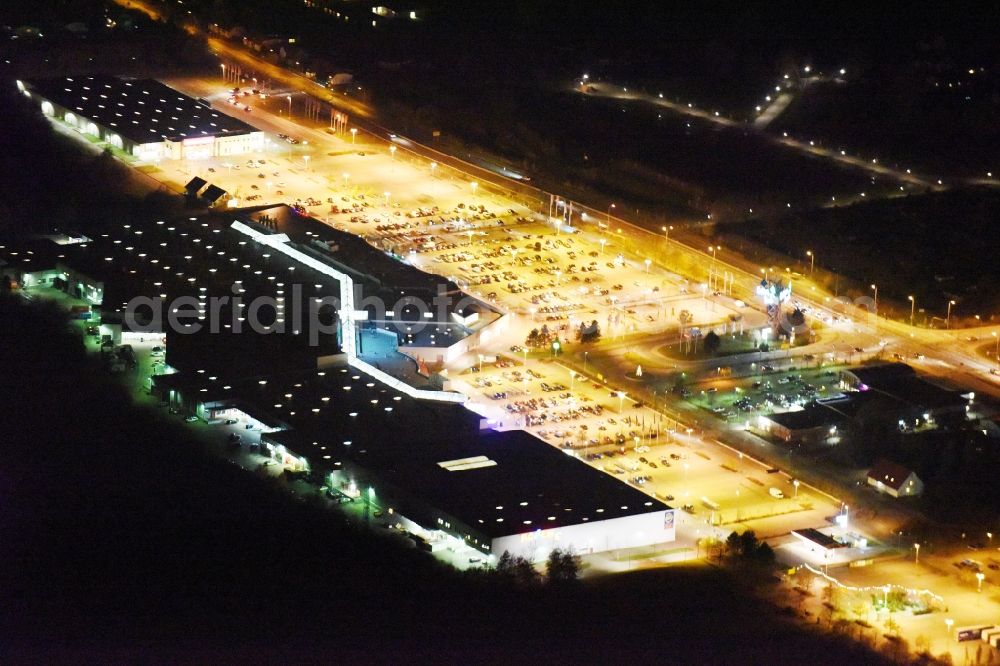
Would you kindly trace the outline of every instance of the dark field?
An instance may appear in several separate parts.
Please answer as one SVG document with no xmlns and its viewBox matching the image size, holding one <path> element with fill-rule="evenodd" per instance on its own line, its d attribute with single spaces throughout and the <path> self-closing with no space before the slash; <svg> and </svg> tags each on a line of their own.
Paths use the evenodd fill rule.
<svg viewBox="0 0 1000 666">
<path fill-rule="evenodd" d="M 869 283 L 879 284 L 879 297 L 905 304 L 908 295 L 916 295 L 918 306 L 927 310 L 915 320 L 922 323 L 934 316 L 944 317 L 948 300 L 957 300 L 954 315 L 968 324 L 977 313 L 985 322 L 994 318 L 1000 307 L 1000 274 L 991 245 L 997 237 L 996 222 L 1000 209 L 1000 193 L 978 190 L 959 190 L 950 192 L 911 196 L 843 207 L 799 212 L 720 228 L 721 232 L 744 236 L 794 257 L 803 258 L 806 249 L 812 249 L 818 257 L 817 270 L 828 268 L 850 278 L 864 293 Z"/>
</svg>

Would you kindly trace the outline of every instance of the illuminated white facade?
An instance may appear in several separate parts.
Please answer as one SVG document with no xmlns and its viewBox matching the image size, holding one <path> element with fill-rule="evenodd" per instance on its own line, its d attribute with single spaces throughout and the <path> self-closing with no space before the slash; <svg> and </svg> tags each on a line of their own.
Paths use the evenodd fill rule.
<svg viewBox="0 0 1000 666">
<path fill-rule="evenodd" d="M 358 369 L 381 382 L 411 397 L 430 400 L 461 403 L 466 401 L 466 396 L 457 392 L 417 389 L 362 360 L 357 353 L 357 322 L 365 320 L 367 313 L 363 310 L 357 310 L 354 306 L 354 281 L 348 275 L 302 252 L 290 244 L 286 234 L 268 234 L 259 232 L 239 221 L 234 221 L 231 226 L 235 230 L 323 274 L 338 280 L 340 287 L 341 306 L 340 319 L 343 327 L 342 346 L 349 365 Z"/>
<path fill-rule="evenodd" d="M 597 521 L 582 522 L 570 525 L 501 537 L 493 539 L 490 550 L 492 554 L 499 555 L 506 551 L 533 561 L 544 560 L 553 549 L 568 550 L 579 555 L 672 542 L 676 540 L 675 509 L 667 509 Z"/>
<path fill-rule="evenodd" d="M 208 106 L 154 81 L 148 80 L 129 81 L 110 78 L 89 77 L 81 78 L 64 77 L 33 82 L 16 82 L 21 93 L 38 103 L 45 117 L 59 120 L 74 130 L 102 141 L 145 162 L 155 162 L 166 159 L 183 160 L 197 160 L 262 152 L 265 147 L 265 134 L 237 119 L 213 110 Z"/>
</svg>

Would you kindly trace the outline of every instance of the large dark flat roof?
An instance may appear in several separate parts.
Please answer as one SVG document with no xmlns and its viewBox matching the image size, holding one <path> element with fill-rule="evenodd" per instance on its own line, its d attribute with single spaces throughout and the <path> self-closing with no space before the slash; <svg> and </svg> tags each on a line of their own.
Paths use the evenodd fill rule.
<svg viewBox="0 0 1000 666">
<path fill-rule="evenodd" d="M 422 401 L 406 396 L 350 367 L 342 367 L 285 375 L 270 375 L 231 382 L 225 375 L 189 374 L 164 378 L 164 386 L 179 388 L 199 401 L 230 400 L 257 407 L 274 418 L 289 423 L 292 429 L 267 435 L 297 455 L 305 456 L 314 468 L 339 469 L 338 463 L 357 467 L 409 497 L 428 504 L 492 538 L 578 523 L 603 520 L 666 509 L 662 502 L 524 432 L 480 430 L 480 416 L 459 405 Z M 440 464 L 483 456 L 489 465 L 451 471 Z"/>
<path fill-rule="evenodd" d="M 335 263 L 342 263 L 355 280 L 364 280 L 369 283 L 366 293 L 371 293 L 372 285 L 398 294 L 433 298 L 440 286 L 447 291 L 457 291 L 459 286 L 443 277 L 428 273 L 397 259 L 367 242 L 363 237 L 333 228 L 307 216 L 298 215 L 290 206 L 282 204 L 245 213 L 245 217 L 258 222 L 268 219 L 270 229 L 287 235 L 292 242 L 306 245 L 323 254 Z M 325 252 L 319 247 L 324 244 L 334 244 L 339 248 L 333 252 Z"/>
<path fill-rule="evenodd" d="M 39 79 L 33 79 L 26 82 L 33 92 L 67 109 L 118 133 L 124 138 L 138 144 L 156 142 L 165 139 L 177 140 L 204 136 L 245 134 L 256 130 L 247 123 L 212 109 L 154 79 L 134 79 L 130 80 L 107 76 L 76 76 Z"/>
<path fill-rule="evenodd" d="M 814 403 L 810 403 L 801 410 L 773 413 L 765 417 L 773 422 L 791 430 L 806 430 L 835 424 L 842 420 L 840 416 L 824 406 Z"/>
<path fill-rule="evenodd" d="M 443 277 L 426 272 L 370 244 L 361 237 L 328 226 L 311 217 L 300 215 L 286 204 L 254 209 L 243 213 L 243 218 L 255 221 L 264 227 L 260 230 L 284 234 L 302 249 L 350 276 L 365 297 L 378 296 L 388 309 L 384 319 L 379 318 L 374 306 L 368 306 L 370 321 L 380 328 L 396 332 L 400 346 L 447 347 L 467 336 L 471 329 L 449 320 L 442 321 L 435 303 L 440 290 L 450 295 L 446 316 L 459 310 L 467 310 L 470 306 L 478 308 L 486 321 L 499 313 L 484 302 L 470 297 L 461 292 L 455 283 Z M 435 318 L 425 320 L 415 302 L 425 303 Z M 336 246 L 335 252 L 323 249 Z M 392 311 L 400 303 L 399 312 Z"/>
<path fill-rule="evenodd" d="M 204 331 L 187 335 L 168 330 L 167 362 L 183 370 L 203 369 L 215 375 L 225 371 L 238 375 L 256 374 L 270 369 L 315 367 L 316 357 L 338 351 L 333 335 L 321 335 L 314 346 L 308 334 L 308 302 L 315 297 L 340 294 L 339 281 L 265 247 L 230 228 L 234 215 L 226 213 L 157 221 L 149 220 L 108 226 L 105 232 L 95 234 L 86 244 L 58 245 L 49 239 L 36 239 L 0 248 L 0 263 L 34 270 L 56 268 L 58 261 L 105 285 L 101 317 L 110 321 L 136 296 L 156 297 L 164 293 L 163 326 L 167 328 L 168 305 L 177 297 L 218 298 L 238 295 L 233 286 L 239 283 L 241 300 L 246 307 L 258 296 L 285 299 L 284 332 L 258 333 L 245 324 L 240 334 L 233 333 L 234 307 L 232 300 L 217 309 L 220 326 L 212 333 L 209 318 L 203 322 Z M 276 309 L 268 307 L 262 318 L 269 320 Z M 151 309 L 144 307 L 136 311 L 146 316 Z"/>
<path fill-rule="evenodd" d="M 926 409 L 936 409 L 959 408 L 965 405 L 967 401 L 956 391 L 946 390 L 919 377 L 911 366 L 901 363 L 883 364 L 856 368 L 849 371 L 863 384 L 861 391 L 873 390 L 889 395 L 914 407 Z"/>
</svg>

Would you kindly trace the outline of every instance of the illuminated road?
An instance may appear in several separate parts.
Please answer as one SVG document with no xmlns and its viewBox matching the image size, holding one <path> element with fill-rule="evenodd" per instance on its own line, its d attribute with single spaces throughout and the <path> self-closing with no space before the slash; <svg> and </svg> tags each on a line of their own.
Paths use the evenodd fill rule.
<svg viewBox="0 0 1000 666">
<path fill-rule="evenodd" d="M 947 189 L 947 183 L 935 177 L 917 175 L 909 169 L 894 169 L 880 163 L 875 159 L 866 159 L 850 155 L 843 151 L 812 144 L 810 142 L 785 136 L 773 136 L 763 132 L 759 135 L 767 138 L 777 146 L 782 146 L 811 156 L 823 158 L 843 167 L 862 170 L 925 189 L 938 190 Z M 641 93 L 607 83 L 587 82 L 587 93 L 579 85 L 571 84 L 568 88 L 577 93 L 590 96 L 644 102 L 680 114 L 728 128 L 745 128 L 746 124 L 690 105 L 680 104 L 654 95 Z M 967 178 L 958 180 L 961 184 L 999 187 L 1000 183 L 993 179 Z"/>
</svg>

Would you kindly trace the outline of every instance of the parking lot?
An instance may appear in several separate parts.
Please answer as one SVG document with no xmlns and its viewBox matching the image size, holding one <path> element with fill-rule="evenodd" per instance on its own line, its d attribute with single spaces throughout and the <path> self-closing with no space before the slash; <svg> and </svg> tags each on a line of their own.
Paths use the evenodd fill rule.
<svg viewBox="0 0 1000 666">
<path fill-rule="evenodd" d="M 682 522 L 694 529 L 708 529 L 708 524 L 733 529 L 737 523 L 748 524 L 763 535 L 822 524 L 839 511 L 839 505 L 828 497 L 799 486 L 783 471 L 767 468 L 663 416 L 651 407 L 612 390 L 595 378 L 573 373 L 555 360 L 531 358 L 512 354 L 499 357 L 496 362 L 474 366 L 454 379 L 476 395 L 472 407 L 494 421 L 501 429 L 522 427 L 572 455 L 686 512 Z"/>
<path fill-rule="evenodd" d="M 456 389 L 468 393 L 474 407 L 505 427 L 524 427 L 598 467 L 679 506 L 687 505 L 697 520 L 728 522 L 783 512 L 800 516 L 812 511 L 769 495 L 770 480 L 749 481 L 745 475 L 720 467 L 725 459 L 738 457 L 713 443 L 699 443 L 697 455 L 686 433 L 670 433 L 671 423 L 654 410 L 613 394 L 595 378 L 571 377 L 565 368 L 507 350 L 512 341 L 521 345 L 531 329 L 545 326 L 564 340 L 571 339 L 579 325 L 597 321 L 603 340 L 629 334 L 664 332 L 683 321 L 687 328 L 737 326 L 745 315 L 760 320 L 759 313 L 702 283 L 693 283 L 644 257 L 620 251 L 615 229 L 594 220 L 574 230 L 548 217 L 548 210 L 533 210 L 427 162 L 405 160 L 404 150 L 318 130 L 275 130 L 291 124 L 255 110 L 254 122 L 271 133 L 264 154 L 244 156 L 239 164 L 218 158 L 204 162 L 166 165 L 181 182 L 196 174 L 229 191 L 239 205 L 287 202 L 337 228 L 349 231 L 425 270 L 446 277 L 504 311 L 522 313 L 504 339 L 507 367 L 484 366 L 481 372 L 467 372 L 478 365 L 472 355 L 463 356 L 448 369 Z M 615 451 L 623 466 L 640 465 L 639 469 L 623 470 L 603 457 Z M 635 446 L 651 446 L 651 455 L 636 454 Z M 671 453 L 684 456 L 682 464 L 670 458 Z"/>
<path fill-rule="evenodd" d="M 817 399 L 836 395 L 840 390 L 840 372 L 845 366 L 837 365 L 791 368 L 780 371 L 765 363 L 757 366 L 757 373 L 748 377 L 722 377 L 685 388 L 684 393 L 689 402 L 730 422 L 736 424 L 747 421 L 758 415 L 797 409 Z"/>
</svg>

